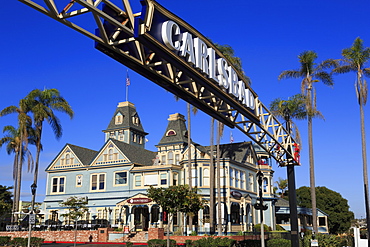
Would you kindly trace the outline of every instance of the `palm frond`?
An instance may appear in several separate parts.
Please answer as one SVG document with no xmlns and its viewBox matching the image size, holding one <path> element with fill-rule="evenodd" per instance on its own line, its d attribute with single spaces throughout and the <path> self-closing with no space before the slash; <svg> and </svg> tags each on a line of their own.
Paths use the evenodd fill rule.
<svg viewBox="0 0 370 247">
<path fill-rule="evenodd" d="M 357 68 L 356 67 L 351 65 L 352 64 L 345 64 L 347 65 L 342 65 L 333 69 L 333 73 L 340 74 L 344 74 L 350 72 L 356 72 L 357 70 Z"/>
<path fill-rule="evenodd" d="M 315 73 L 313 76 L 321 81 L 326 85 L 329 86 L 333 86 L 334 84 L 332 75 L 327 72 L 323 71 L 318 71 L 320 72 Z"/>
<path fill-rule="evenodd" d="M 300 71 L 296 70 L 288 70 L 281 72 L 282 73 L 278 76 L 278 80 L 287 79 L 296 79 L 301 77 L 302 75 Z"/>
<path fill-rule="evenodd" d="M 363 74 L 368 77 L 370 77 L 370 68 L 364 68 L 363 70 Z"/>
</svg>

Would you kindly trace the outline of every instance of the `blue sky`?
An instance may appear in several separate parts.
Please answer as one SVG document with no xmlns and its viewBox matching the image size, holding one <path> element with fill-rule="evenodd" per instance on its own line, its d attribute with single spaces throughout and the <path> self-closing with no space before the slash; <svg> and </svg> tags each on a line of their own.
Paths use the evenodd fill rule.
<svg viewBox="0 0 370 247">
<path fill-rule="evenodd" d="M 70 103 L 75 113 L 74 120 L 59 114 L 65 132 L 60 140 L 56 140 L 47 125 L 43 138 L 44 150 L 41 156 L 40 178 L 37 199 L 42 201 L 45 193 L 46 176 L 44 170 L 65 144 L 69 143 L 96 150 L 100 149 L 104 141 L 102 130 L 106 128 L 118 103 L 125 100 L 125 80 L 127 68 L 96 50 L 92 40 L 17 1 L 7 1 L 0 10 L 0 28 L 2 32 L 0 43 L 0 79 L 2 87 L 0 94 L 0 109 L 17 104 L 31 89 L 57 88 Z M 319 56 L 318 61 L 341 57 L 341 50 L 351 46 L 356 37 L 362 37 L 366 46 L 370 46 L 370 20 L 368 16 L 369 2 L 363 0 L 354 2 L 329 0 L 325 1 L 261 1 L 159 0 L 158 2 L 217 43 L 231 45 L 243 62 L 243 68 L 252 81 L 252 87 L 266 106 L 277 97 L 286 98 L 300 92 L 300 80 L 276 80 L 283 70 L 299 68 L 297 55 L 306 50 L 315 50 Z M 317 82 L 317 106 L 326 120 L 315 119 L 313 123 L 316 185 L 323 186 L 340 193 L 349 202 L 350 208 L 357 218 L 365 217 L 362 166 L 359 111 L 354 88 L 355 74 L 336 75 L 333 89 Z M 129 88 L 129 100 L 136 105 L 148 138 L 147 149 L 153 150 L 165 131 L 168 115 L 178 112 L 186 115 L 186 104 L 182 101 L 176 102 L 171 94 L 129 69 L 131 84 Z M 302 165 L 296 168 L 296 187 L 309 186 L 307 121 L 297 122 L 301 132 L 303 145 L 301 159 Z M 192 118 L 193 140 L 204 145 L 209 145 L 209 117 L 202 112 Z M 6 154 L 4 147 L 0 151 L 0 185 L 12 185 L 12 169 L 13 157 Z M 32 175 L 25 170 L 23 177 L 22 199 L 29 200 Z M 249 139 L 237 130 L 226 129 L 223 142 L 228 143 L 231 130 L 236 143 Z M 0 117 L 0 129 L 9 124 L 16 125 L 15 116 Z M 274 164 L 275 180 L 286 177 L 286 170 Z M 131 0 L 135 13 L 140 11 L 139 0 Z M 369 109 L 365 106 L 365 124 L 370 121 Z M 370 146 L 370 135 L 366 139 Z"/>
</svg>

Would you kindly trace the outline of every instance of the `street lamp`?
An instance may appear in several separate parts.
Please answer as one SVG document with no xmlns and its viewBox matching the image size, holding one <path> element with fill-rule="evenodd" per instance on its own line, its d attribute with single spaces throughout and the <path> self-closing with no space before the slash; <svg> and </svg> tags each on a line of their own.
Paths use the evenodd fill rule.
<svg viewBox="0 0 370 247">
<path fill-rule="evenodd" d="M 263 212 L 264 208 L 263 203 L 263 195 L 262 188 L 263 178 L 264 176 L 262 172 L 258 170 L 257 177 L 259 188 L 259 206 L 257 203 L 256 208 L 260 210 L 261 229 L 261 247 L 265 247 L 264 234 L 264 229 Z"/>
<path fill-rule="evenodd" d="M 29 221 L 29 225 L 28 242 L 27 247 L 30 247 L 31 238 L 32 224 L 36 223 L 35 222 L 35 215 L 33 214 L 34 212 L 35 195 L 37 187 L 37 186 L 34 182 L 31 186 L 32 199 L 31 200 L 31 211 L 29 213 L 29 218 L 28 216 Z"/>
</svg>

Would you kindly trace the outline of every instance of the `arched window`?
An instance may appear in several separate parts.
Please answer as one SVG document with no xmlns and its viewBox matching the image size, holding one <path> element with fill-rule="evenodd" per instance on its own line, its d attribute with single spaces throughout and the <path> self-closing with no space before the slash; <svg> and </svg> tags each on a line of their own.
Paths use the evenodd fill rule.
<svg viewBox="0 0 370 247">
<path fill-rule="evenodd" d="M 169 130 L 166 134 L 166 136 L 175 136 L 176 134 L 177 133 L 173 130 Z"/>
<path fill-rule="evenodd" d="M 173 176 L 173 185 L 176 186 L 178 182 L 178 173 L 174 173 Z"/>
<path fill-rule="evenodd" d="M 70 154 L 66 154 L 66 165 L 69 165 L 70 163 Z"/>
<path fill-rule="evenodd" d="M 113 149 L 109 149 L 108 154 L 108 160 L 113 160 Z"/>
<path fill-rule="evenodd" d="M 238 203 L 233 202 L 231 206 L 231 223 L 234 224 L 239 224 L 240 222 L 240 207 Z"/>
<path fill-rule="evenodd" d="M 155 223 L 159 221 L 159 206 L 157 205 L 153 205 L 151 209 L 151 223 Z"/>
</svg>

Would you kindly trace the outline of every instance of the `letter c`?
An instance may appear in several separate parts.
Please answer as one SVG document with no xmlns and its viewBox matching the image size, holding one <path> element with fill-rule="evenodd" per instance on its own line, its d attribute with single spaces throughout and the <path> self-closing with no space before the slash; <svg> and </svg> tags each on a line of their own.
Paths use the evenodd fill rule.
<svg viewBox="0 0 370 247">
<path fill-rule="evenodd" d="M 174 22 L 169 20 L 169 21 L 164 22 L 162 25 L 161 33 L 162 35 L 162 39 L 165 45 L 172 50 L 179 50 L 180 46 L 180 41 L 177 41 L 173 42 L 172 37 L 175 35 L 179 35 L 180 33 L 180 29 L 178 25 Z"/>
</svg>

